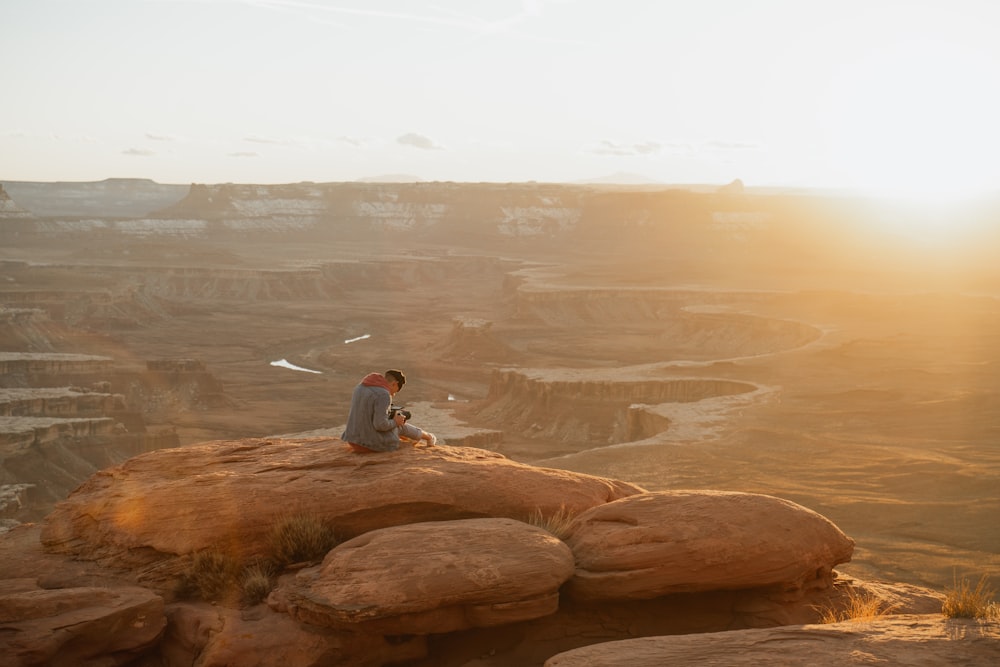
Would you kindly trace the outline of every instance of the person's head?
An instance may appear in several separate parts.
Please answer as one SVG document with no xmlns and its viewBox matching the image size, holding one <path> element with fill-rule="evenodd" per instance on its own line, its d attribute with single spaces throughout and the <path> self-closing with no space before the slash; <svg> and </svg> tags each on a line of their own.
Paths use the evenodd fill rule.
<svg viewBox="0 0 1000 667">
<path fill-rule="evenodd" d="M 401 370 L 395 369 L 390 369 L 383 373 L 384 377 L 391 383 L 396 382 L 396 389 L 392 392 L 393 394 L 398 393 L 398 391 L 402 389 L 406 381 L 405 376 Z"/>
</svg>

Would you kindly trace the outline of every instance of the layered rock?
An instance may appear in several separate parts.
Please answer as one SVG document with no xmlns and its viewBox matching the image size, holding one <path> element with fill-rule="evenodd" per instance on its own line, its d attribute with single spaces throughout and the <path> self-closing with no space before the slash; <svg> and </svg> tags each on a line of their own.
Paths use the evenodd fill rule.
<svg viewBox="0 0 1000 667">
<path fill-rule="evenodd" d="M 189 185 L 162 184 L 146 179 L 111 178 L 100 181 L 52 182 L 7 181 L 3 184 L 8 193 L 26 209 L 39 216 L 96 216 L 129 217 L 140 216 L 174 203 L 183 198 L 189 190 Z"/>
<path fill-rule="evenodd" d="M 212 667 L 374 667 L 418 659 L 427 654 L 426 643 L 419 640 L 386 642 L 383 636 L 342 631 L 300 623 L 287 614 L 269 612 L 265 607 L 244 611 L 196 602 L 181 602 L 167 606 L 168 627 L 158 651 L 158 665 Z"/>
<path fill-rule="evenodd" d="M 4 664 L 17 665 L 81 665 L 85 664 L 124 665 L 143 653 L 158 642 L 166 626 L 163 599 L 147 589 L 138 587 L 79 587 L 50 590 L 38 589 L 29 583 L 7 582 L 8 586 L 0 589 L 0 634 L 3 638 Z"/>
<path fill-rule="evenodd" d="M 717 590 L 776 587 L 793 594 L 807 587 L 824 588 L 831 586 L 833 567 L 850 560 L 855 543 L 826 518 L 795 503 L 765 495 L 729 492 L 693 491 L 646 493 L 595 507 L 578 516 L 566 541 L 576 555 L 576 572 L 566 591 L 579 600 L 618 600 L 654 598 L 668 594 Z"/>
<path fill-rule="evenodd" d="M 110 411 L 123 409 L 123 396 L 93 391 L 84 391 L 74 388 L 0 388 L 0 417 L 6 417 L 32 415 L 37 416 L 69 416 L 103 414 Z"/>
<path fill-rule="evenodd" d="M 59 353 L 42 353 L 0 352 L 0 374 L 8 379 L 15 377 L 25 378 L 25 383 L 32 384 L 31 378 L 43 376 L 88 376 L 98 374 L 107 374 L 112 371 L 114 362 L 108 357 L 90 355 Z"/>
<path fill-rule="evenodd" d="M 548 516 L 564 510 L 572 513 L 643 491 L 640 487 L 614 480 L 521 464 L 480 449 L 439 447 L 401 450 L 376 456 L 353 454 L 339 438 L 218 442 L 151 452 L 93 475 L 47 517 L 41 540 L 48 549 L 116 567 L 137 570 L 140 578 L 155 588 L 171 585 L 190 555 L 213 546 L 224 546 L 242 560 L 265 552 L 268 533 L 283 516 L 311 514 L 331 523 L 342 539 L 389 526 L 464 518 L 503 517 L 524 519 L 536 512 Z"/>
<path fill-rule="evenodd" d="M 0 624 L 0 650 L 21 647 L 70 611 L 84 613 L 91 603 L 75 590 L 106 580 L 106 596 L 131 596 L 135 581 L 145 581 L 154 605 L 160 603 L 168 626 L 148 658 L 162 665 L 331 665 L 436 664 L 464 653 L 469 661 L 499 651 L 506 657 L 475 664 L 539 664 L 552 655 L 591 643 L 643 636 L 816 622 L 822 606 L 843 604 L 857 585 L 833 579 L 832 566 L 849 558 L 852 542 L 825 519 L 802 507 L 763 495 L 703 492 L 649 492 L 620 481 L 518 464 L 494 453 L 469 448 L 419 447 L 383 454 L 354 454 L 337 438 L 279 438 L 210 443 L 144 454 L 94 475 L 55 509 L 38 532 L 25 525 L 11 532 L 21 541 L 0 550 L 17 595 L 44 587 L 67 603 L 35 615 L 12 602 L 8 625 Z M 221 549 L 244 563 L 266 555 L 269 531 L 285 516 L 307 513 L 333 523 L 342 539 L 318 565 L 294 565 L 277 579 L 266 604 L 238 609 L 232 597 L 220 596 L 216 605 L 177 599 L 174 584 L 199 553 Z M 133 627 L 112 624 L 113 608 L 99 627 L 106 665 L 140 650 Z M 876 590 L 901 612 L 930 612 L 940 601 L 918 591 Z M 68 641 L 50 655 L 52 664 L 64 664 L 82 642 Z"/>
<path fill-rule="evenodd" d="M 163 185 L 147 182 L 111 179 L 98 183 L 7 183 L 9 191 L 30 210 L 41 216 L 60 216 L 25 222 L 20 231 L 27 236 L 72 238 L 100 233 L 118 237 L 227 238 L 245 238 L 262 234 L 303 239 L 357 239 L 375 233 L 403 233 L 438 242 L 459 243 L 488 241 L 512 246 L 590 242 L 606 239 L 609 232 L 639 243 L 662 236 L 664 229 L 684 221 L 684 235 L 670 234 L 673 243 L 705 243 L 701 223 L 720 206 L 734 206 L 717 195 L 670 188 L 654 191 L 634 191 L 591 185 L 524 183 L 301 183 L 274 185 L 224 184 Z"/>
<path fill-rule="evenodd" d="M 31 212 L 20 207 L 10 196 L 0 183 L 0 219 L 24 219 L 33 217 Z"/>
<path fill-rule="evenodd" d="M 990 665 L 1000 663 L 1000 625 L 965 619 L 947 619 L 940 616 L 898 616 L 824 625 L 809 625 L 678 636 L 649 637 L 597 644 L 558 654 L 545 661 L 545 667 L 660 667 L 664 665 L 702 665 L 708 667 L 756 667 L 763 664 L 806 665 L 817 667 L 839 667 L 876 664 L 897 665 Z"/>
<path fill-rule="evenodd" d="M 195 360 L 156 360 L 146 372 L 116 370 L 114 359 L 101 356 L 52 353 L 0 352 L 0 516 L 10 519 L 9 523 L 37 521 L 50 511 L 53 505 L 94 472 L 143 452 L 179 444 L 177 434 L 169 429 L 154 433 L 147 431 L 144 413 L 149 407 L 173 399 L 186 405 L 219 403 L 223 400 L 221 384 Z M 128 395 L 112 390 L 122 388 Z"/>
<path fill-rule="evenodd" d="M 271 269 L 263 268 L 182 266 L 178 267 L 154 267 L 144 270 L 141 277 L 141 291 L 145 294 L 161 298 L 190 300 L 209 299 L 221 299 L 260 301 L 294 299 L 321 299 L 328 298 L 337 293 L 337 286 L 329 280 L 320 269 Z"/>
<path fill-rule="evenodd" d="M 482 420 L 503 425 L 505 430 L 537 438 L 575 443 L 598 442 L 620 442 L 649 436 L 648 428 L 657 422 L 667 430 L 671 420 L 651 418 L 644 421 L 634 413 L 648 410 L 648 405 L 691 403 L 714 398 L 734 397 L 759 391 L 758 385 L 721 378 L 675 377 L 652 377 L 648 369 L 627 379 L 595 371 L 552 369 L 499 369 L 492 374 L 487 405 L 476 415 Z"/>
<path fill-rule="evenodd" d="M 272 605 L 309 624 L 387 634 L 434 634 L 525 621 L 555 613 L 559 605 L 559 587 L 573 574 L 573 555 L 567 545 L 544 530 L 517 520 L 493 518 L 410 524 L 370 532 L 335 547 L 320 566 L 300 572 L 294 580 L 272 593 Z"/>
</svg>

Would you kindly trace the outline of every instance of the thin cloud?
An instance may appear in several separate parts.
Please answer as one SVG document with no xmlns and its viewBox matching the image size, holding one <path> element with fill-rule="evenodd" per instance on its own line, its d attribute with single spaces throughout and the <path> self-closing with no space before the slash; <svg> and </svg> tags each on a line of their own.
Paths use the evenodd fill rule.
<svg viewBox="0 0 1000 667">
<path fill-rule="evenodd" d="M 630 144 L 623 144 L 608 140 L 602 140 L 590 152 L 600 155 L 625 156 L 644 155 L 650 155 L 659 153 L 662 149 L 662 145 L 658 142 L 652 141 L 648 141 Z"/>
<path fill-rule="evenodd" d="M 340 136 L 336 138 L 336 141 L 342 142 L 357 148 L 361 148 L 365 145 L 365 141 L 362 139 L 346 136 Z"/>
<path fill-rule="evenodd" d="M 428 150 L 443 150 L 442 146 L 438 145 L 431 139 L 425 136 L 415 133 L 407 133 L 397 138 L 397 143 L 410 146 L 421 149 Z"/>
<path fill-rule="evenodd" d="M 155 134 L 147 132 L 145 135 L 146 139 L 153 141 L 157 141 L 170 142 L 177 141 L 174 137 L 167 135 L 163 135 Z"/>
<path fill-rule="evenodd" d="M 674 154 L 690 154 L 694 152 L 694 147 L 689 143 L 678 142 L 676 143 L 669 143 L 663 144 L 664 151 Z"/>
<path fill-rule="evenodd" d="M 752 142 L 738 141 L 711 140 L 694 145 L 689 143 L 665 143 L 651 140 L 642 142 L 630 143 L 623 143 L 610 140 L 601 140 L 587 152 L 599 155 L 616 156 L 647 156 L 665 153 L 692 156 L 699 153 L 729 153 L 761 150 L 761 145 Z"/>
<path fill-rule="evenodd" d="M 40 133 L 29 133 L 23 130 L 12 130 L 4 134 L 0 134 L 3 138 L 25 139 L 41 141 L 50 141 L 60 143 L 83 143 L 87 144 L 100 143 L 100 140 L 91 135 L 65 135 L 52 131 L 48 131 Z"/>
<path fill-rule="evenodd" d="M 257 158 L 261 156 L 257 152 L 249 151 L 238 151 L 227 154 L 229 157 L 240 158 Z"/>
<path fill-rule="evenodd" d="M 296 9 L 345 15 L 395 20 L 399 21 L 456 27 L 484 32 L 494 32 L 497 28 L 531 15 L 529 12 L 522 11 L 504 19 L 492 21 L 448 11 L 434 5 L 430 8 L 442 13 L 436 15 L 351 7 L 326 5 L 298 0 L 245 0 L 251 5 L 276 9 Z"/>
<path fill-rule="evenodd" d="M 249 135 L 251 136 L 244 137 L 244 141 L 252 143 L 266 144 L 273 145 L 288 145 L 289 142 L 285 141 L 272 139 L 258 136 L 254 135 Z"/>
<path fill-rule="evenodd" d="M 140 157 L 149 157 L 155 155 L 155 152 L 149 149 L 139 148 L 133 148 L 135 147 L 123 150 L 122 153 L 124 155 Z"/>
<path fill-rule="evenodd" d="M 644 155 L 660 153 L 661 146 L 658 142 L 648 141 L 642 143 L 634 144 L 633 147 L 637 154 Z"/>
<path fill-rule="evenodd" d="M 166 2 L 180 2 L 208 4 L 242 4 L 274 11 L 298 14 L 313 22 L 345 28 L 350 26 L 328 20 L 329 16 L 368 18 L 382 20 L 388 20 L 433 27 L 450 28 L 479 35 L 496 34 L 505 34 L 521 39 L 543 43 L 562 44 L 583 44 L 577 39 L 516 33 L 514 29 L 540 16 L 547 4 L 555 5 L 568 4 L 570 0 L 522 0 L 518 11 L 493 19 L 486 18 L 433 5 L 426 6 L 429 11 L 422 13 L 332 5 L 302 0 L 160 0 Z"/>
<path fill-rule="evenodd" d="M 713 140 L 707 142 L 702 146 L 704 150 L 713 151 L 732 151 L 755 150 L 759 149 L 760 145 L 751 142 L 731 141 Z"/>
</svg>

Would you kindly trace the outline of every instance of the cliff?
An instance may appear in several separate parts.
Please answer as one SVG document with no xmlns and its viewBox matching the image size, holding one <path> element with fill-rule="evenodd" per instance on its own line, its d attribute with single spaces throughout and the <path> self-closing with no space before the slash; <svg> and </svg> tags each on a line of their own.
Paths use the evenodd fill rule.
<svg viewBox="0 0 1000 667">
<path fill-rule="evenodd" d="M 0 537 L 0 637 L 17 637 L 8 654 L 59 664 L 329 664 L 333 661 L 493 667 L 533 665 L 596 642 L 708 632 L 719 654 L 680 641 L 631 644 L 624 655 L 724 656 L 756 642 L 802 663 L 820 659 L 805 646 L 848 646 L 855 658 L 907 662 L 886 646 L 927 642 L 973 664 L 996 662 L 977 648 L 997 644 L 993 629 L 921 615 L 902 633 L 898 618 L 814 631 L 818 607 L 869 593 L 897 612 L 935 613 L 941 596 L 888 581 L 945 589 L 956 572 L 990 570 L 997 557 L 995 436 L 996 372 L 995 225 L 977 228 L 972 249 L 943 281 L 936 255 L 897 274 L 890 262 L 929 257 L 879 236 L 879 219 L 854 203 L 813 198 L 654 188 L 433 183 L 197 186 L 132 218 L 103 213 L 6 218 L 1 222 L 0 343 L 11 354 L 0 384 L 14 390 L 37 385 L 44 400 L 11 400 L 12 443 L 0 470 L 0 520 L 42 521 L 57 500 L 68 502 L 43 525 L 24 525 Z M 404 401 L 424 425 L 454 445 L 487 447 L 513 459 L 601 476 L 602 481 L 508 465 L 494 453 L 455 447 L 370 459 L 347 457 L 336 437 L 356 378 L 390 359 L 414 373 Z M 271 571 L 269 528 L 317 507 L 338 531 L 337 544 Z M 254 605 L 228 591 L 192 594 L 192 571 L 213 565 L 227 582 L 233 559 L 273 595 Z M 142 442 L 142 420 L 197 446 L 153 459 L 122 460 L 168 442 Z M 571 530 L 544 529 L 524 514 L 540 503 L 546 524 L 571 510 Z M 134 412 L 81 414 L 120 395 Z M 40 365 L 35 354 L 85 352 L 101 363 L 56 357 Z M 859 542 L 849 566 L 832 564 L 846 556 L 845 538 Z M 306 374 L 275 366 L 278 358 L 320 372 Z M 733 627 L 774 632 L 720 637 Z M 137 359 L 182 359 L 137 369 Z M 73 398 L 81 386 L 108 399 Z M 564 657 L 600 664 L 599 653 Z M 240 440 L 263 432 L 301 435 Z"/>
<path fill-rule="evenodd" d="M 613 247 L 617 255 L 647 262 L 667 263 L 696 277 L 710 274 L 705 264 L 727 270 L 766 269 L 770 271 L 860 270 L 875 263 L 928 270 L 939 264 L 944 248 L 935 246 L 932 258 L 919 236 L 903 237 L 892 233 L 895 212 L 865 199 L 800 193 L 758 193 L 734 186 L 706 192 L 678 187 L 576 185 L 545 183 L 303 183 L 272 185 L 222 184 L 163 185 L 143 180 L 111 179 L 97 183 L 4 183 L 4 187 L 17 204 L 0 228 L 0 243 L 35 245 L 98 239 L 107 243 L 141 239 L 271 243 L 350 243 L 397 237 L 409 247 L 444 244 L 452 248 L 480 248 L 487 244 L 496 251 L 542 252 L 562 249 L 601 253 Z M 964 260 L 992 268 L 992 256 L 984 249 L 998 240 L 991 221 L 998 204 L 988 201 L 981 207 L 960 211 L 963 226 L 977 230 L 975 239 L 947 252 L 965 252 Z"/>
<path fill-rule="evenodd" d="M 110 358 L 93 355 L 50 353 L 0 352 L 0 521 L 5 527 L 41 518 L 50 508 L 96 471 L 146 451 L 178 446 L 178 435 L 171 429 L 148 432 L 144 416 L 163 409 L 183 410 L 226 403 L 221 384 L 197 360 L 152 360 L 144 371 L 120 367 Z"/>
<path fill-rule="evenodd" d="M 334 437 L 216 442 L 143 454 L 92 476 L 38 526 L 19 526 L 0 542 L 7 577 L 0 588 L 0 644 L 19 665 L 97 661 L 151 665 L 324 665 L 441 664 L 474 647 L 478 665 L 538 665 L 558 652 L 618 639 L 816 622 L 820 606 L 844 604 L 853 590 L 873 590 L 902 612 L 930 613 L 940 602 L 934 594 L 907 587 L 883 588 L 839 579 L 833 567 L 850 559 L 855 543 L 829 521 L 804 507 L 769 496 L 705 491 L 649 492 L 621 481 L 516 463 L 494 453 L 471 448 L 421 447 L 374 455 L 355 454 Z M 337 540 L 299 563 L 276 559 L 275 528 L 291 517 L 310 517 L 331 528 Z M 267 588 L 250 601 L 239 568 L 263 570 Z M 206 556 L 219 563 L 214 589 L 204 586 Z"/>
<path fill-rule="evenodd" d="M 193 184 L 183 197 L 164 185 L 108 182 L 88 184 L 76 193 L 65 184 L 7 183 L 8 189 L 21 206 L 44 218 L 6 226 L 7 234 L 19 233 L 18 240 L 89 237 L 217 239 L 280 238 L 284 241 L 345 241 L 367 239 L 373 234 L 403 234 L 408 243 L 446 243 L 452 246 L 491 244 L 518 248 L 528 244 L 549 248 L 572 244 L 604 243 L 613 238 L 643 247 L 650 243 L 668 243 L 660 251 L 671 257 L 720 243 L 741 247 L 771 236 L 778 228 L 796 227 L 776 199 L 689 191 L 677 188 L 652 189 L 530 183 L 508 184 L 474 183 L 307 183 L 276 185 L 224 184 Z M 131 192 L 128 206 L 118 200 L 97 197 L 95 192 Z M 87 202 L 74 208 L 68 201 Z"/>
<path fill-rule="evenodd" d="M 31 212 L 20 207 L 10 196 L 0 183 L 0 220 L 19 219 L 29 218 L 33 217 Z"/>
<path fill-rule="evenodd" d="M 36 217 L 110 217 L 117 218 L 138 217 L 176 202 L 187 193 L 189 185 L 165 185 L 146 179 L 110 178 L 96 182 L 54 182 L 4 181 L 2 187 L 19 207 Z M 0 218 L 5 217 L 0 204 Z"/>
</svg>

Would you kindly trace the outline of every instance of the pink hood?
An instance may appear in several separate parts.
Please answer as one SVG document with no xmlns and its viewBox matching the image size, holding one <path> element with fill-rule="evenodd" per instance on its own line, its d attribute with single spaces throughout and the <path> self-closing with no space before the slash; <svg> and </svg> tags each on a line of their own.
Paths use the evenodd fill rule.
<svg viewBox="0 0 1000 667">
<path fill-rule="evenodd" d="M 370 373 L 365 376 L 361 382 L 362 385 L 367 386 L 374 386 L 381 387 L 391 392 L 389 381 L 380 373 Z"/>
</svg>

